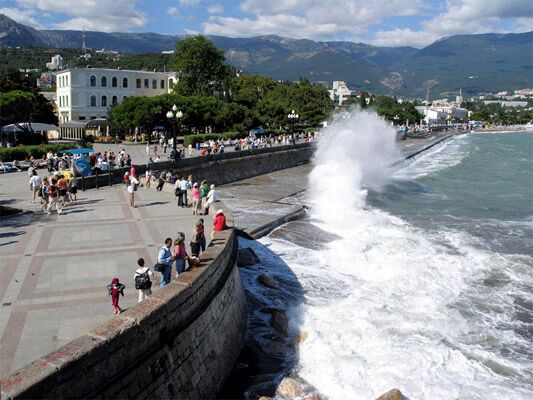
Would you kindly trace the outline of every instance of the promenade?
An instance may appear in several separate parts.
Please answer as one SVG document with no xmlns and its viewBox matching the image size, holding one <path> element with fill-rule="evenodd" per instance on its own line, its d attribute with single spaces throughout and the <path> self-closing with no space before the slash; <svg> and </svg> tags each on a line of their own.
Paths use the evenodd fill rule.
<svg viewBox="0 0 533 400">
<path fill-rule="evenodd" d="M 136 304 L 138 295 L 133 278 L 139 256 L 144 258 L 150 268 L 156 261 L 158 251 L 166 237 L 176 238 L 177 231 L 185 232 L 188 244 L 195 223 L 199 217 L 192 216 L 190 209 L 178 208 L 173 195 L 141 188 L 136 192 L 136 208 L 130 208 L 128 194 L 124 185 L 78 192 L 78 204 L 65 207 L 63 215 L 46 215 L 39 211 L 39 206 L 31 203 L 31 196 L 27 184 L 27 174 L 23 172 L 0 176 L 0 204 L 37 211 L 0 219 L 0 376 L 7 374 L 43 355 L 62 346 L 87 331 L 113 317 L 113 310 L 106 286 L 114 276 L 126 284 L 125 296 L 120 299 L 121 306 L 126 309 Z M 206 236 L 210 235 L 212 219 L 206 219 Z M 153 289 L 158 290 L 159 273 Z"/>
</svg>

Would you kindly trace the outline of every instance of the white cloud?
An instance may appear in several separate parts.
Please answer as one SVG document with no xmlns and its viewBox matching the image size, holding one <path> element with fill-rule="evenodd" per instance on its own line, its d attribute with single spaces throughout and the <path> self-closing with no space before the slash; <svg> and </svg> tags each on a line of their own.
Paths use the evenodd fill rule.
<svg viewBox="0 0 533 400">
<path fill-rule="evenodd" d="M 224 12 L 224 8 L 222 5 L 218 4 L 213 4 L 207 8 L 207 12 L 210 14 L 220 14 Z"/>
<path fill-rule="evenodd" d="M 195 6 L 196 5 L 201 1 L 199 0 L 180 0 L 180 5 L 183 7 Z"/>
<path fill-rule="evenodd" d="M 247 36 L 273 34 L 298 38 L 336 38 L 342 35 L 351 36 L 365 32 L 372 25 L 392 16 L 403 16 L 415 14 L 426 7 L 424 0 L 350 0 L 286 0 L 282 2 L 277 0 L 247 0 L 240 4 L 241 10 L 254 15 L 256 18 L 241 18 L 212 16 L 203 25 L 204 32 L 208 34 L 215 34 L 231 36 Z"/>
<path fill-rule="evenodd" d="M 28 25 L 34 28 L 38 29 L 42 29 L 42 25 L 34 18 L 35 14 L 33 10 L 29 9 L 25 10 L 14 8 L 0 8 L 0 14 L 4 14 L 9 18 L 21 24 Z"/>
<path fill-rule="evenodd" d="M 70 18 L 54 25 L 54 28 L 61 29 L 83 29 L 109 32 L 116 31 L 129 31 L 135 28 L 141 28 L 146 26 L 148 20 L 146 14 L 136 9 L 136 0 L 76 0 L 75 4 L 70 0 L 16 0 L 18 6 L 26 12 L 31 11 L 38 13 L 61 13 L 66 15 Z"/>
<path fill-rule="evenodd" d="M 501 33 L 516 32 L 523 32 L 533 30 L 533 8 L 531 0 L 448 0 L 443 11 L 435 16 L 422 22 L 421 30 L 415 31 L 408 29 L 396 29 L 388 31 L 379 30 L 370 42 L 376 45 L 389 45 L 393 46 L 406 45 L 417 47 L 423 47 L 442 37 L 461 34 Z"/>
<path fill-rule="evenodd" d="M 168 7 L 167 12 L 167 14 L 171 15 L 175 15 L 179 12 L 178 11 L 177 7 Z"/>
</svg>

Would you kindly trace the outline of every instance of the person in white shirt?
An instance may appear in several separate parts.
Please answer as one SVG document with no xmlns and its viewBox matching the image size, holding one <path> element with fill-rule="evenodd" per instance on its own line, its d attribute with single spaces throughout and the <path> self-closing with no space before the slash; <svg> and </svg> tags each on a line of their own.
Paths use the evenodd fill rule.
<svg viewBox="0 0 533 400">
<path fill-rule="evenodd" d="M 146 148 L 146 153 L 148 160 L 150 157 L 150 146 L 148 142 L 147 141 Z"/>
<path fill-rule="evenodd" d="M 150 287 L 140 288 L 138 289 L 139 295 L 138 300 L 138 304 L 152 294 L 151 288 L 152 282 L 153 277 L 154 279 L 154 274 L 149 268 L 145 266 L 145 262 L 143 258 L 139 258 L 137 262 L 139 267 L 135 270 L 134 281 L 138 276 L 140 277 L 144 275 L 144 281 L 147 278 L 150 283 L 148 284 L 145 283 L 145 285 Z"/>
<path fill-rule="evenodd" d="M 136 208 L 135 207 L 135 190 L 136 192 L 139 184 L 139 182 L 135 176 L 136 175 L 130 175 L 129 180 L 129 185 L 127 189 L 130 194 L 130 207 Z"/>
<path fill-rule="evenodd" d="M 217 191 L 215 189 L 215 185 L 212 184 L 210 187 L 210 191 L 208 193 L 204 209 L 204 215 L 208 215 L 210 205 L 219 200 L 219 196 Z"/>
<path fill-rule="evenodd" d="M 30 191 L 32 191 L 32 203 L 35 203 L 35 198 L 40 189 L 42 184 L 42 180 L 40 176 L 38 175 L 36 170 L 33 170 L 32 175 L 29 181 Z"/>
</svg>

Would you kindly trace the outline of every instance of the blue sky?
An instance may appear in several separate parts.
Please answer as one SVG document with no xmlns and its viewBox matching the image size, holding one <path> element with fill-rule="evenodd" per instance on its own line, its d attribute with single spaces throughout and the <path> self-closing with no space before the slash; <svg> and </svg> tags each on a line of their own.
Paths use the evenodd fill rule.
<svg viewBox="0 0 533 400">
<path fill-rule="evenodd" d="M 0 0 L 0 12 L 19 22 L 41 29 L 81 29 L 111 32 L 155 32 L 165 34 L 188 34 L 197 33 L 235 37 L 246 37 L 271 34 L 294 38 L 306 38 L 316 40 L 343 40 L 368 43 L 383 46 L 407 46 L 422 47 L 442 37 L 459 34 L 524 32 L 533 30 L 533 0 L 527 0 L 192 0 Z"/>
</svg>

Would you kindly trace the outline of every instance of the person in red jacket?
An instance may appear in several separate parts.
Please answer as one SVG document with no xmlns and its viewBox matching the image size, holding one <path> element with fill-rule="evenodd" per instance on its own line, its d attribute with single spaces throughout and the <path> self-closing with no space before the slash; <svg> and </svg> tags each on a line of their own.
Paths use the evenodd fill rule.
<svg viewBox="0 0 533 400">
<path fill-rule="evenodd" d="M 226 218 L 223 212 L 220 208 L 217 212 L 213 222 L 213 226 L 212 237 L 213 239 L 215 232 L 224 230 L 228 228 L 226 224 Z"/>
</svg>

